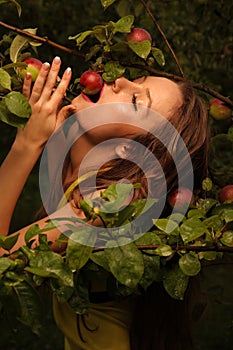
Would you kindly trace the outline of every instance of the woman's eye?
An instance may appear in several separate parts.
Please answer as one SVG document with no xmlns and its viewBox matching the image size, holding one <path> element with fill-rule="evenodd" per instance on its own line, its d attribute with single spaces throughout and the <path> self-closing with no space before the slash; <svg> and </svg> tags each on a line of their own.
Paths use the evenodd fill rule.
<svg viewBox="0 0 233 350">
<path fill-rule="evenodd" d="M 132 101 L 135 111 L 137 111 L 137 103 L 136 100 L 137 102 L 137 98 L 136 94 L 133 94 L 132 99 Z"/>
</svg>

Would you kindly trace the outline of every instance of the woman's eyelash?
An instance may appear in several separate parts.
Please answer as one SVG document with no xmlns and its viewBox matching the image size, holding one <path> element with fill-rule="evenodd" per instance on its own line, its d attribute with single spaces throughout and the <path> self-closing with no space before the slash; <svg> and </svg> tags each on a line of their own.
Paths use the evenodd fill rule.
<svg viewBox="0 0 233 350">
<path fill-rule="evenodd" d="M 132 99 L 132 101 L 135 111 L 137 111 L 137 103 L 136 102 L 137 98 L 136 94 L 133 94 Z"/>
</svg>

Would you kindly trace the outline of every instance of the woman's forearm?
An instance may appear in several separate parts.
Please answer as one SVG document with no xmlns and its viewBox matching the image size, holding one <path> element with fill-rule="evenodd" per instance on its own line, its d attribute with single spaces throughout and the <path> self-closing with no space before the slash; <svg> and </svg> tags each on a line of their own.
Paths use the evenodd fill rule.
<svg viewBox="0 0 233 350">
<path fill-rule="evenodd" d="M 31 144 L 27 144 L 26 141 L 21 139 L 19 141 L 16 136 L 16 139 L 12 146 L 10 151 L 0 167 L 0 192 L 1 196 L 0 201 L 0 234 L 7 235 L 8 233 L 11 220 L 15 206 L 25 184 L 30 174 L 42 151 L 43 147 L 38 146 Z"/>
</svg>

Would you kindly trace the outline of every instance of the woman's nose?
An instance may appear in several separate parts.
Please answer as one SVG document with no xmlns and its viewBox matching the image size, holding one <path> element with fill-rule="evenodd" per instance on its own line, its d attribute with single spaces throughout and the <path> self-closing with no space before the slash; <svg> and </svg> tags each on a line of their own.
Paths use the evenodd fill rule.
<svg viewBox="0 0 233 350">
<path fill-rule="evenodd" d="M 116 93 L 120 92 L 122 89 L 130 87 L 131 83 L 132 85 L 133 83 L 127 79 L 123 77 L 119 77 L 121 78 L 116 79 L 114 83 L 112 85 L 112 90 Z"/>
</svg>

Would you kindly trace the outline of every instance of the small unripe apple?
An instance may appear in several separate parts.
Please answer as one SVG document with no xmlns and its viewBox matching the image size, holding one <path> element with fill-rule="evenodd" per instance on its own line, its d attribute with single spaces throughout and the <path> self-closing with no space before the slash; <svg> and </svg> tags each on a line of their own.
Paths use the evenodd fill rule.
<svg viewBox="0 0 233 350">
<path fill-rule="evenodd" d="M 219 199 L 220 203 L 227 202 L 225 201 L 229 202 L 233 202 L 233 185 L 227 185 L 225 186 L 220 190 L 219 195 Z"/>
<path fill-rule="evenodd" d="M 185 208 L 191 204 L 192 203 L 194 203 L 194 196 L 192 192 L 192 191 L 185 187 L 181 187 L 179 188 L 174 190 L 168 197 L 168 202 L 172 208 L 176 207 L 176 209 L 181 209 Z"/>
<path fill-rule="evenodd" d="M 219 99 L 215 98 L 210 101 L 210 115 L 216 120 L 222 120 L 230 118 L 232 114 L 231 108 L 230 108 L 222 101 Z"/>
<path fill-rule="evenodd" d="M 27 67 L 25 68 L 19 68 L 19 75 L 23 80 L 26 74 L 26 73 L 30 73 L 32 77 L 32 82 L 35 82 L 36 79 L 42 66 L 42 62 L 38 59 L 31 57 L 30 57 L 22 61 L 27 64 Z"/>
<path fill-rule="evenodd" d="M 133 29 L 127 36 L 127 41 L 132 40 L 137 42 L 141 42 L 145 40 L 149 40 L 152 44 L 152 38 L 149 32 L 142 28 L 133 28 Z"/>
<path fill-rule="evenodd" d="M 81 75 L 80 80 L 80 85 L 82 92 L 88 95 L 94 95 L 96 94 L 102 89 L 103 85 L 103 80 L 100 74 L 92 70 L 87 70 Z"/>
</svg>

